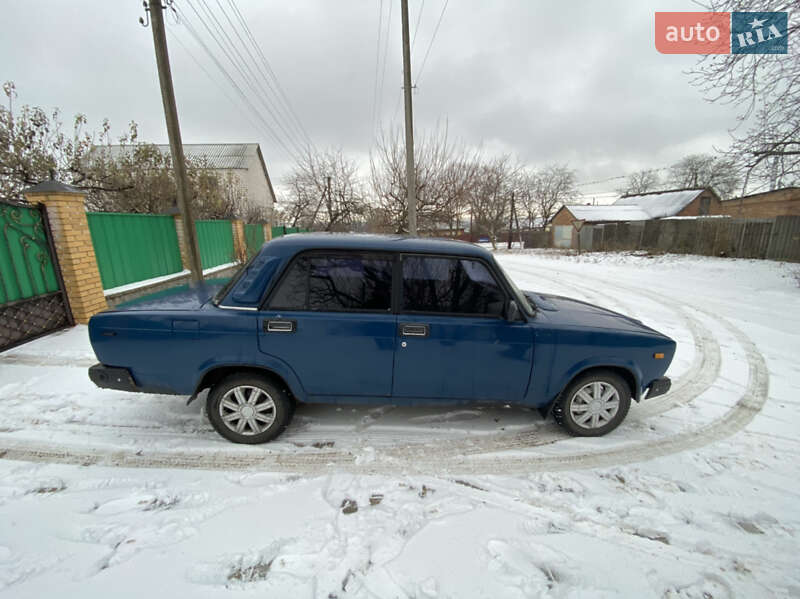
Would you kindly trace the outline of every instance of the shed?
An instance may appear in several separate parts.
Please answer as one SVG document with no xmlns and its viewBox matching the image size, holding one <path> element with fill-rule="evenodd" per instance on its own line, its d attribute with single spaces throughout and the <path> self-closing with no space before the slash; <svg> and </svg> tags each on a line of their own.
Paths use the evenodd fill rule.
<svg viewBox="0 0 800 599">
<path fill-rule="evenodd" d="M 702 189 L 682 189 L 623 196 L 610 205 L 565 205 L 556 214 L 552 221 L 553 227 L 553 246 L 558 247 L 576 247 L 576 232 L 573 226 L 573 221 L 583 221 L 594 224 L 643 221 L 678 216 L 699 216 L 721 214 L 721 200 L 711 187 Z"/>
</svg>

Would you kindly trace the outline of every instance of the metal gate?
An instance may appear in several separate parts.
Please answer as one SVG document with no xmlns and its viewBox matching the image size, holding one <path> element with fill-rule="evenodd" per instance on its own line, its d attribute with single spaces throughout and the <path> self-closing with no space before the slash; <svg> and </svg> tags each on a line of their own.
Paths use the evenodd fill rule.
<svg viewBox="0 0 800 599">
<path fill-rule="evenodd" d="M 45 207 L 11 203 L 0 201 L 0 351 L 4 350 L 52 331 L 74 324 L 53 244 Z"/>
</svg>

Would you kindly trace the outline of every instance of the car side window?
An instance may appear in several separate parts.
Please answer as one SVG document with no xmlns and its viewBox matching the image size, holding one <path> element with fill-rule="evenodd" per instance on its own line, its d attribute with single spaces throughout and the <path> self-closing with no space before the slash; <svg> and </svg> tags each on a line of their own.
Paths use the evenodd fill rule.
<svg viewBox="0 0 800 599">
<path fill-rule="evenodd" d="M 476 260 L 419 256 L 403 256 L 403 289 L 401 307 L 403 311 L 481 315 L 503 317 L 505 304 L 505 295 L 494 277 L 485 264 Z"/>
<path fill-rule="evenodd" d="M 388 258 L 355 254 L 351 255 L 320 256 L 314 255 L 302 256 L 294 262 L 268 304 L 271 309 L 326 311 L 389 311 L 391 307 L 392 259 Z"/>
</svg>

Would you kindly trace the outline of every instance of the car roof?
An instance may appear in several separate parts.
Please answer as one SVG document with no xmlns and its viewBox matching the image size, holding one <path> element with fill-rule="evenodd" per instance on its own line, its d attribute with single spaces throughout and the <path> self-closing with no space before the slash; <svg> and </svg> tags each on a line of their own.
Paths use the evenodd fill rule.
<svg viewBox="0 0 800 599">
<path fill-rule="evenodd" d="M 468 242 L 447 239 L 419 238 L 396 235 L 321 233 L 298 233 L 282 236 L 272 240 L 265 244 L 264 248 L 267 253 L 275 255 L 292 255 L 302 251 L 319 249 L 334 250 L 386 251 L 415 253 L 442 254 L 491 259 L 491 253 L 484 248 Z"/>
</svg>

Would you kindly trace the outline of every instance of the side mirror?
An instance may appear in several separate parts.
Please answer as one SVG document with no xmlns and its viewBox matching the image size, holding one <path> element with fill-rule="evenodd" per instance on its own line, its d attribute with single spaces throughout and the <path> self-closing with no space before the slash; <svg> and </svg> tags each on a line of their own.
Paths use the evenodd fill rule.
<svg viewBox="0 0 800 599">
<path fill-rule="evenodd" d="M 515 300 L 510 300 L 508 304 L 507 310 L 506 319 L 511 322 L 515 322 L 521 320 L 521 316 L 519 307 Z"/>
</svg>

